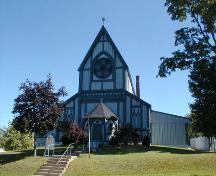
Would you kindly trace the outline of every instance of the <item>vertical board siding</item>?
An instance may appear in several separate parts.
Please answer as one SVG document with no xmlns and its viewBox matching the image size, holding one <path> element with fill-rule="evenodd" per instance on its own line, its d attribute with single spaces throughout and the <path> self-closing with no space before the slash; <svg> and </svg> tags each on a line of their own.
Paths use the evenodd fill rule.
<svg viewBox="0 0 216 176">
<path fill-rule="evenodd" d="M 125 87 L 127 91 L 133 94 L 134 94 L 131 81 L 129 77 L 128 71 L 126 69 L 125 74 Z"/>
<path fill-rule="evenodd" d="M 81 120 L 85 114 L 85 104 L 83 102 L 81 105 Z"/>
<path fill-rule="evenodd" d="M 187 146 L 186 131 L 185 124 L 188 123 L 189 123 L 189 119 L 179 117 L 174 115 L 151 111 L 151 118 L 150 118 L 152 137 L 152 144 L 163 145 L 168 145 L 183 146 Z"/>
<path fill-rule="evenodd" d="M 105 34 L 101 35 L 100 39 L 99 40 L 99 41 L 103 41 L 104 39 L 104 35 Z"/>
<path fill-rule="evenodd" d="M 114 86 L 113 82 L 103 82 L 103 89 L 105 90 L 109 89 L 113 89 L 114 87 Z"/>
<path fill-rule="evenodd" d="M 85 113 L 88 113 L 94 109 L 96 107 L 97 103 L 87 103 L 87 112 Z"/>
<path fill-rule="evenodd" d="M 99 54 L 99 53 L 103 51 L 103 42 L 98 42 L 93 51 L 92 56 L 94 59 L 95 57 L 95 56 Z"/>
<path fill-rule="evenodd" d="M 104 42 L 104 51 L 108 53 L 112 56 L 113 59 L 114 57 L 114 50 L 111 44 L 109 43 L 111 42 Z"/>
<path fill-rule="evenodd" d="M 123 121 L 123 117 L 124 119 L 123 114 L 123 102 L 120 102 L 119 105 L 119 119 L 122 124 Z"/>
<path fill-rule="evenodd" d="M 131 81 L 129 77 L 128 78 L 128 91 L 133 94 L 134 93 L 133 90 Z"/>
<path fill-rule="evenodd" d="M 90 69 L 90 59 L 91 61 L 90 57 L 89 57 L 85 65 L 84 64 L 84 69 Z"/>
<path fill-rule="evenodd" d="M 130 101 L 130 97 L 128 96 L 126 96 L 126 123 L 130 123 L 130 107 L 131 109 Z"/>
<path fill-rule="evenodd" d="M 132 104 L 133 106 L 136 105 L 134 106 L 140 105 L 140 102 L 136 101 L 137 100 L 132 99 Z"/>
<path fill-rule="evenodd" d="M 78 110 L 79 106 L 78 102 L 78 98 L 76 98 L 75 101 L 75 116 L 74 114 L 75 118 L 74 121 L 78 123 Z"/>
<path fill-rule="evenodd" d="M 82 87 L 82 90 L 89 90 L 90 78 L 90 70 L 85 70 L 87 71 L 83 71 Z"/>
<path fill-rule="evenodd" d="M 123 65 L 118 55 L 116 57 L 116 67 L 122 67 Z"/>
<path fill-rule="evenodd" d="M 65 107 L 73 107 L 74 105 L 74 101 L 71 101 L 68 103 L 67 104 Z"/>
<path fill-rule="evenodd" d="M 105 104 L 113 113 L 117 115 L 117 103 L 115 102 L 106 102 Z"/>
<path fill-rule="evenodd" d="M 123 89 L 123 78 L 124 80 L 123 73 L 123 69 L 116 69 L 116 89 Z"/>
<path fill-rule="evenodd" d="M 102 82 L 92 82 L 91 85 L 91 90 L 101 90 L 102 88 Z"/>
<path fill-rule="evenodd" d="M 147 125 L 148 122 L 147 117 L 148 119 L 147 114 L 147 107 L 146 106 L 142 106 L 142 113 L 143 119 L 142 124 L 143 122 L 143 128 L 146 128 L 144 129 L 148 128 L 148 123 Z"/>
</svg>

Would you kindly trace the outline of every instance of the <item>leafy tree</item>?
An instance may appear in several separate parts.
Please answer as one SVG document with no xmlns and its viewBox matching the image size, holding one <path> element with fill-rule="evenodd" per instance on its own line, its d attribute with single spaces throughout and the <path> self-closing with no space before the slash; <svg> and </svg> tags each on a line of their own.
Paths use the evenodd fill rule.
<svg viewBox="0 0 216 176">
<path fill-rule="evenodd" d="M 183 27 L 175 32 L 175 45 L 181 48 L 172 53 L 172 57 L 161 57 L 162 62 L 159 68 L 158 76 L 165 77 L 178 69 L 181 70 L 189 70 L 189 88 L 192 94 L 195 99 L 194 103 L 190 105 L 193 114 L 192 118 L 193 128 L 207 136 L 216 136 L 216 118 L 214 115 L 216 111 L 216 82 L 215 84 L 216 76 L 216 0 L 166 0 L 165 7 L 166 5 L 168 14 L 171 15 L 172 20 L 183 21 L 190 20 L 191 22 L 189 27 Z"/>
<path fill-rule="evenodd" d="M 63 144 L 67 145 L 71 143 L 75 143 L 77 145 L 87 141 L 88 134 L 87 136 L 87 134 L 77 123 L 73 122 L 65 122 L 64 125 L 64 133 L 62 137 L 62 140 Z"/>
<path fill-rule="evenodd" d="M 61 87 L 56 93 L 51 79 L 51 75 L 49 74 L 46 81 L 34 82 L 27 80 L 23 84 L 22 82 L 19 89 L 21 92 L 15 100 L 13 111 L 15 115 L 15 119 L 13 120 L 13 124 L 16 129 L 21 132 L 26 132 L 38 134 L 45 134 L 49 131 L 55 128 L 57 121 L 61 114 L 63 110 L 62 101 L 59 100 L 59 97 L 67 95 L 66 94 L 64 87 Z M 36 135 L 34 135 L 34 153 L 36 156 Z"/>
<path fill-rule="evenodd" d="M 3 135 L 1 136 L 0 137 L 0 146 L 2 146 L 7 150 L 15 150 L 26 149 L 32 147 L 33 141 L 32 135 L 28 133 L 21 133 L 14 128 L 14 126 L 10 125 L 9 126 L 7 129 L 3 129 L 4 131 Z"/>
</svg>

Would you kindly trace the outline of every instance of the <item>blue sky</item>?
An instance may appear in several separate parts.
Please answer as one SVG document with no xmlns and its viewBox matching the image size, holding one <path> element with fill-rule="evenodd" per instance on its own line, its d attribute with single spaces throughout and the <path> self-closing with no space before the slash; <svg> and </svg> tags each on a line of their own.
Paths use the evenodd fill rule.
<svg viewBox="0 0 216 176">
<path fill-rule="evenodd" d="M 21 82 L 24 82 L 27 78 L 33 81 L 45 80 L 48 73 L 52 74 L 54 83 L 56 88 L 65 86 L 68 93 L 67 99 L 78 91 L 78 67 L 88 50 L 102 25 L 101 16 L 106 18 L 105 26 L 129 67 L 134 83 L 136 74 L 140 74 L 141 98 L 152 105 L 152 109 L 184 116 L 189 112 L 189 108 L 188 104 L 193 101 L 189 93 L 187 80 L 188 71 L 181 72 L 179 71 L 166 78 L 156 78 L 161 56 L 171 56 L 171 52 L 175 50 L 174 41 L 174 31 L 187 24 L 172 21 L 168 15 L 164 6 L 164 0 L 154 0 L 150 1 L 138 0 L 129 1 L 121 0 L 93 0 L 89 1 L 85 0 L 23 0 L 0 0 L 0 126 L 7 126 L 8 122 L 14 118 L 11 112 L 13 108 L 14 100 L 19 93 L 18 88 Z"/>
</svg>

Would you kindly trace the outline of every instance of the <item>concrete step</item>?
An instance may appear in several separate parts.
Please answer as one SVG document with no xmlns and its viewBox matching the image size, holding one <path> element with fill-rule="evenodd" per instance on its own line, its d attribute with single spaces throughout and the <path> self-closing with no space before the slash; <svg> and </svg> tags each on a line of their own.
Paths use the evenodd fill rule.
<svg viewBox="0 0 216 176">
<path fill-rule="evenodd" d="M 62 157 L 62 159 L 60 160 L 61 157 L 55 157 L 57 156 L 50 158 L 47 162 L 47 163 L 42 165 L 34 174 L 34 176 L 62 176 L 68 166 L 70 162 L 71 161 L 77 157 L 78 156 L 68 156 Z M 59 159 L 60 161 L 58 164 Z"/>
<path fill-rule="evenodd" d="M 69 161 L 71 159 L 69 158 L 51 158 L 48 160 L 53 161 L 57 161 L 61 160 L 62 161 Z"/>
<path fill-rule="evenodd" d="M 48 160 L 48 163 L 56 164 L 58 163 L 58 164 L 64 164 L 68 162 L 69 161 L 59 161 L 60 162 L 56 161 Z"/>
<path fill-rule="evenodd" d="M 41 169 L 54 169 L 52 168 L 59 169 L 64 169 L 65 168 L 65 164 L 64 166 L 61 166 L 57 165 L 59 166 L 53 165 L 54 166 L 50 165 L 44 165 L 39 168 Z"/>
<path fill-rule="evenodd" d="M 63 174 L 53 173 L 49 173 L 47 174 L 37 174 L 33 176 L 61 176 Z"/>
<path fill-rule="evenodd" d="M 41 166 L 52 167 L 64 167 L 68 164 L 63 164 L 59 163 L 59 164 L 48 163 L 44 165 Z"/>
</svg>

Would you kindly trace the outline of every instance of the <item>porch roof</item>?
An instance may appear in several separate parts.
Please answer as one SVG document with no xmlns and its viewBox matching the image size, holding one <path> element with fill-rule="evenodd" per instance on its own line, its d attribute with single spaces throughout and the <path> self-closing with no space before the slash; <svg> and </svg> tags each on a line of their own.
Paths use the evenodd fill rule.
<svg viewBox="0 0 216 176">
<path fill-rule="evenodd" d="M 104 103 L 100 102 L 93 110 L 88 113 L 89 114 L 84 115 L 84 119 L 85 119 L 91 118 L 89 119 L 97 118 L 101 118 L 99 119 L 104 118 L 110 120 L 116 120 L 118 119 L 117 115 L 114 114 Z"/>
</svg>

